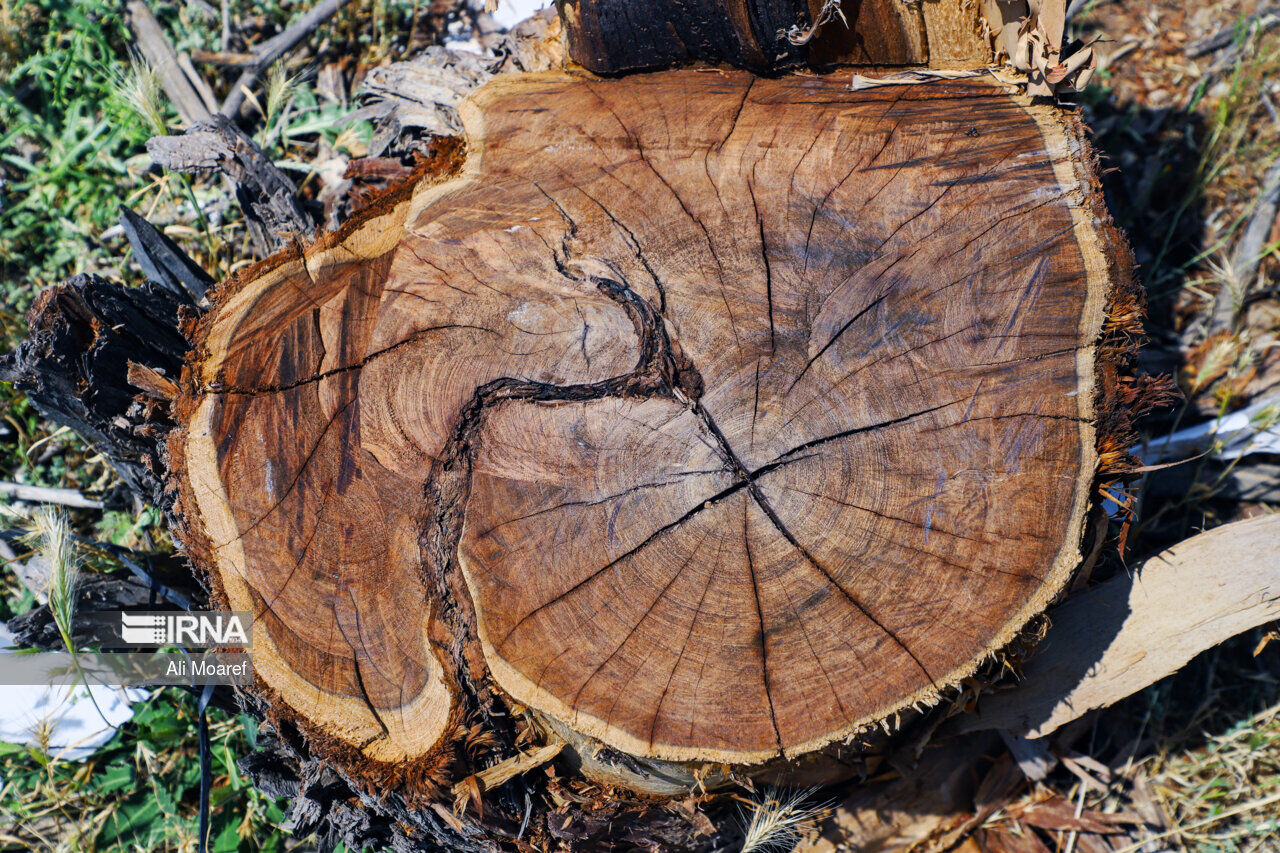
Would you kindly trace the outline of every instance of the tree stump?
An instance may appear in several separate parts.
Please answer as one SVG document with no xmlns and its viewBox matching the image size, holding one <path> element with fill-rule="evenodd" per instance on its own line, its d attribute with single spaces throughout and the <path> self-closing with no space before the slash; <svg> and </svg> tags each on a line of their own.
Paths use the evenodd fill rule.
<svg viewBox="0 0 1280 853">
<path fill-rule="evenodd" d="M 747 774 L 812 754 L 940 698 L 1009 642 L 1062 591 L 1078 564 L 1102 444 L 1115 437 L 1103 319 L 1134 310 L 1127 249 L 1108 221 L 1078 119 L 980 78 L 850 91 L 846 75 L 760 79 L 738 71 L 681 70 L 610 80 L 556 73 L 496 77 L 463 105 L 466 159 L 452 176 L 411 180 L 326 237 L 247 269 L 212 293 L 213 308 L 187 329 L 195 345 L 184 371 L 168 453 L 184 546 L 223 604 L 257 614 L 254 657 L 260 696 L 354 778 L 427 792 L 446 782 L 474 723 L 526 709 L 549 729 L 630 761 L 671 762 L 704 781 L 710 764 Z"/>
</svg>

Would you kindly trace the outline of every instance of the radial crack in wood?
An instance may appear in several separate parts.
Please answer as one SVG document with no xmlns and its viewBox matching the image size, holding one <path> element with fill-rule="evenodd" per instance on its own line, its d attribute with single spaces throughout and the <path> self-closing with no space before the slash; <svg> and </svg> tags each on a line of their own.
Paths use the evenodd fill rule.
<svg viewBox="0 0 1280 853">
<path fill-rule="evenodd" d="M 345 756 L 394 766 L 436 763 L 466 711 L 467 680 L 490 682 L 511 700 L 634 757 L 752 764 L 816 750 L 955 686 L 1059 594 L 1076 565 L 1096 467 L 1095 361 L 1108 297 L 1123 282 L 1123 243 L 1107 221 L 1077 120 L 976 79 L 850 92 L 845 77 L 754 78 L 744 73 L 680 71 L 610 81 L 551 73 L 496 78 L 463 105 L 468 159 L 457 177 L 401 188 L 335 234 L 246 271 L 215 293 L 214 308 L 198 325 L 171 446 L 188 550 L 229 605 L 259 614 L 257 673 L 277 708 Z"/>
</svg>

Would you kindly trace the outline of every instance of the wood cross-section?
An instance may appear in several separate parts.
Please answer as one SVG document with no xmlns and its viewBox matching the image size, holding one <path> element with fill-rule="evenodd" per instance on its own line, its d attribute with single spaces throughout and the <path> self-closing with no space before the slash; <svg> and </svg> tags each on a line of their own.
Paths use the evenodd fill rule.
<svg viewBox="0 0 1280 853">
<path fill-rule="evenodd" d="M 497 77 L 463 106 L 468 157 L 459 176 L 406 189 L 311 248 L 267 263 L 223 287 L 199 337 L 178 412 L 186 430 L 172 443 L 191 552 L 232 605 L 261 614 L 258 672 L 280 706 L 317 731 L 384 763 L 428 756 L 457 720 L 452 641 L 477 643 L 492 681 L 508 697 L 634 756 L 747 764 L 810 751 L 955 685 L 1059 593 L 1076 564 L 1095 466 L 1094 356 L 1113 276 L 1106 261 L 1111 235 L 1073 123 L 978 79 L 850 92 L 846 76 L 756 79 L 746 73 L 690 70 L 610 80 L 556 74 Z M 463 638 L 437 624 L 445 604 L 469 626 Z"/>
</svg>

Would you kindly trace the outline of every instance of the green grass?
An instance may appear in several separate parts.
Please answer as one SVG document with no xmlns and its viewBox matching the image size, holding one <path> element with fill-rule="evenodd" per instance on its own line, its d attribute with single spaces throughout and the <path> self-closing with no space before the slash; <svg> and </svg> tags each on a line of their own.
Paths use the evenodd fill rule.
<svg viewBox="0 0 1280 853">
<path fill-rule="evenodd" d="M 6 182 L 0 214 L 0 281 L 4 282 L 6 309 L 20 313 L 40 287 L 94 268 L 125 272 L 116 261 L 123 253 L 123 241 L 103 243 L 98 236 L 116 220 L 121 187 L 135 186 L 145 165 L 143 147 L 149 131 L 115 96 L 111 75 L 126 55 L 126 31 L 113 3 L 96 0 L 48 0 L 11 7 L 12 0 L 0 0 L 5 6 L 0 22 L 6 27 L 0 69 L 0 158 Z"/>
<path fill-rule="evenodd" d="M 110 851 L 193 851 L 198 827 L 199 765 L 195 701 L 189 693 L 168 687 L 135 706 L 134 718 L 119 730 L 108 743 L 83 762 L 64 761 L 39 738 L 33 746 L 0 745 L 0 777 L 6 781 L 0 800 L 0 850 L 52 849 Z M 210 849 L 222 853 L 245 851 L 283 851 L 284 835 L 273 829 L 285 820 L 282 804 L 259 793 L 237 769 L 234 758 L 250 750 L 257 731 L 255 721 L 246 715 L 230 716 L 213 709 L 209 713 L 213 779 Z"/>
<path fill-rule="evenodd" d="M 123 237 L 101 237 L 117 220 L 121 201 L 158 219 L 196 260 L 220 276 L 244 256 L 244 230 L 234 209 L 226 208 L 215 225 L 202 212 L 226 198 L 219 181 L 204 181 L 195 186 L 183 176 L 153 172 L 144 142 L 159 131 L 178 132 L 176 116 L 131 52 L 129 33 L 116 3 L 103 0 L 0 0 L 0 175 L 4 180 L 0 211 L 0 285 L 9 328 L 39 290 L 79 272 L 93 271 L 137 281 Z M 309 156 L 321 140 L 339 150 L 361 152 L 371 134 L 370 124 L 344 122 L 348 109 L 315 93 L 305 68 L 283 76 L 258 103 L 266 116 L 256 136 L 269 155 L 283 164 L 297 183 L 306 185 L 314 173 Z M 169 5 L 161 9 L 180 48 L 217 48 L 218 21 L 197 20 Z M 283 25 L 308 4 L 236 3 L 235 14 Z M 399 25 L 410 3 L 386 4 L 384 33 Z M 395 52 L 385 39 L 368 47 L 382 55 Z M 346 12 L 330 27 L 351 26 Z"/>
</svg>

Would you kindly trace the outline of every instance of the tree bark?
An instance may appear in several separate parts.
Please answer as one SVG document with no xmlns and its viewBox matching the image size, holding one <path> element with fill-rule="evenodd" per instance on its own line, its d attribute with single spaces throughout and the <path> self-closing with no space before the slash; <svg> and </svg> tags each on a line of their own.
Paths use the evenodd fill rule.
<svg viewBox="0 0 1280 853">
<path fill-rule="evenodd" d="M 0 364 L 0 379 L 14 383 L 44 417 L 72 428 L 106 455 L 130 490 L 159 507 L 172 503 L 163 486 L 166 468 L 161 452 L 168 427 L 167 400 L 153 399 L 149 405 L 134 398 L 141 391 L 124 380 L 132 364 L 144 366 L 160 377 L 176 381 L 189 345 L 178 329 L 180 311 L 195 309 L 195 298 L 175 281 L 125 289 L 95 275 L 79 275 L 40 294 L 27 316 L 31 336 Z"/>
</svg>

